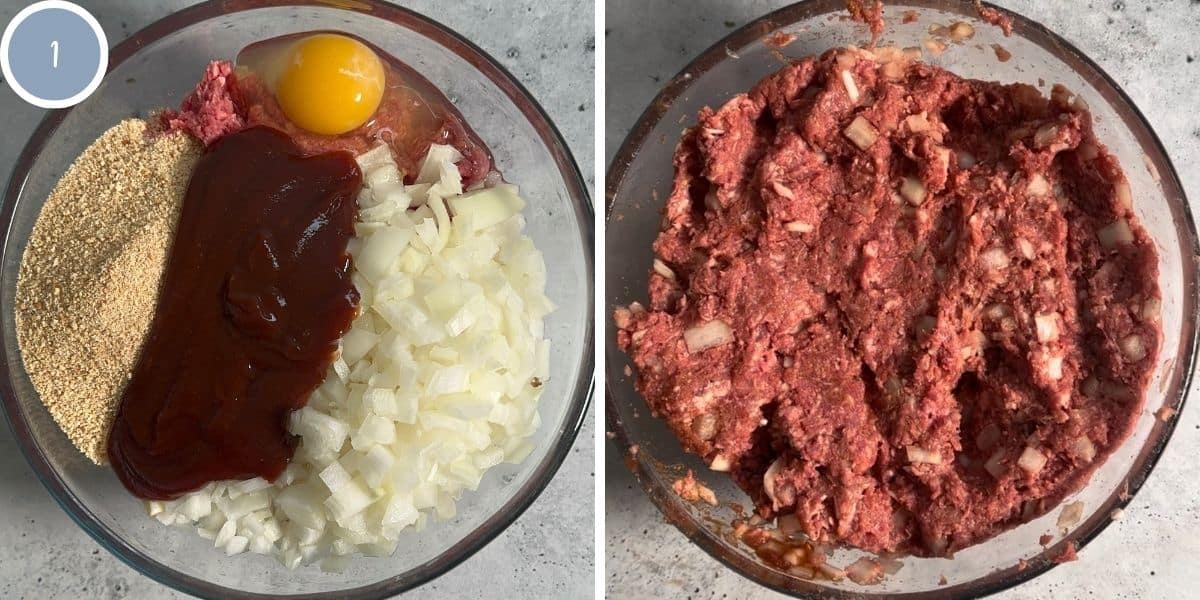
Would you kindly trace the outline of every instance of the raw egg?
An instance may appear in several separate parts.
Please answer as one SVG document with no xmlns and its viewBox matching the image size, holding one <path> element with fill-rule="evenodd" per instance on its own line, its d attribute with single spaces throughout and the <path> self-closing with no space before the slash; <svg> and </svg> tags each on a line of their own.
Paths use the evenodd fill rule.
<svg viewBox="0 0 1200 600">
<path fill-rule="evenodd" d="M 267 70 L 268 81 L 284 114 L 296 125 L 310 132 L 325 135 L 339 135 L 353 130 L 368 122 L 377 110 L 383 97 L 386 81 L 385 68 L 379 56 L 367 45 L 351 37 L 334 34 L 317 34 L 301 38 L 276 51 L 281 53 Z"/>
</svg>

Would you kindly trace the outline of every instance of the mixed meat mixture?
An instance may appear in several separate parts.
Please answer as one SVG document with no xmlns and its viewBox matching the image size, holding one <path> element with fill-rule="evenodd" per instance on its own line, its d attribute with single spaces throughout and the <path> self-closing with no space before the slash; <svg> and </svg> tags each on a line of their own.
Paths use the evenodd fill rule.
<svg viewBox="0 0 1200 600">
<path fill-rule="evenodd" d="M 1157 261 L 1153 242 L 1134 217 L 1130 187 L 1117 161 L 1095 137 L 1087 104 L 1059 86 L 1047 98 L 1034 87 L 963 79 L 894 48 L 836 50 L 793 63 L 716 110 L 705 109 L 676 149 L 674 189 L 666 203 L 649 284 L 649 304 L 617 309 L 618 340 L 638 368 L 637 386 L 657 416 L 666 420 L 687 449 L 703 456 L 714 470 L 730 472 L 764 517 L 794 515 L 809 538 L 876 551 L 943 557 L 1047 511 L 1080 486 L 1130 432 L 1138 417 L 1160 343 Z"/>
</svg>

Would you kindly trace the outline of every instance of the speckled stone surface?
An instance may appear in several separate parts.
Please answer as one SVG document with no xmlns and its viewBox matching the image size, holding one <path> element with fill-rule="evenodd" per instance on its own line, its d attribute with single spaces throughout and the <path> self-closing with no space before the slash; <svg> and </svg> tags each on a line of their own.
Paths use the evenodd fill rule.
<svg viewBox="0 0 1200 600">
<path fill-rule="evenodd" d="M 1200 82 L 1200 2 L 1179 0 L 1078 1 L 992 0 L 1049 26 L 1098 62 L 1132 96 L 1166 146 L 1196 211 L 1200 202 L 1200 115 L 1195 98 Z M 1110 527 L 1081 553 L 1079 561 L 1061 566 L 1035 580 L 994 597 L 1008 600 L 1118 598 L 1196 598 L 1199 568 L 1194 558 L 1200 551 L 1200 480 L 1195 476 L 1200 448 L 1200 410 L 1193 406 L 1185 410 L 1162 460 L 1128 509 L 1126 518 Z M 695 56 L 736 27 L 787 3 L 767 0 L 608 0 L 606 26 L 606 160 L 613 156 L 630 127 L 661 86 Z M 606 589 L 612 598 L 732 598 L 753 600 L 780 597 L 727 570 L 665 522 L 609 448 L 606 464 Z"/>
<path fill-rule="evenodd" d="M 506 66 L 546 109 L 566 139 L 591 187 L 594 156 L 593 133 L 594 13 L 592 0 L 460 1 L 411 0 L 402 4 L 432 17 L 468 37 Z M 404 598 L 592 598 L 594 577 L 592 489 L 594 485 L 594 421 L 589 417 L 571 452 L 552 483 L 526 513 L 492 543 L 450 573 L 409 594 Z M 102 549 L 61 511 L 25 464 L 6 426 L 0 426 L 0 598 L 7 600 L 65 598 L 148 599 L 186 598 L 135 572 Z M 169 13 L 194 3 L 188 0 L 74 0 L 94 13 L 113 44 Z M 21 102 L 8 86 L 0 84 L 0 183 L 6 184 L 14 161 L 43 112 Z M 0 28 L 31 1 L 0 0 Z"/>
</svg>

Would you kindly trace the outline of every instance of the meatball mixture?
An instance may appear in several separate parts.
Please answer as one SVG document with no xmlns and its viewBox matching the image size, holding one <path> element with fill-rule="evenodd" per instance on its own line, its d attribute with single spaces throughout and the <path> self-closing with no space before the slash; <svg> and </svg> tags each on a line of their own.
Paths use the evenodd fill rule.
<svg viewBox="0 0 1200 600">
<path fill-rule="evenodd" d="M 703 456 L 714 470 L 730 472 L 765 517 L 794 514 L 810 538 L 876 551 L 943 557 L 1049 510 L 1084 484 L 1098 465 L 1127 437 L 1139 415 L 1160 343 L 1157 261 L 1153 243 L 1133 215 L 1129 185 L 1117 161 L 1095 137 L 1086 104 L 1059 86 L 1047 99 L 1035 87 L 963 79 L 894 48 L 836 50 L 793 63 L 716 110 L 705 109 L 676 147 L 674 189 L 667 201 L 649 284 L 649 303 L 616 310 L 619 340 L 638 368 L 637 386 L 657 416 L 666 420 L 687 449 Z"/>
</svg>

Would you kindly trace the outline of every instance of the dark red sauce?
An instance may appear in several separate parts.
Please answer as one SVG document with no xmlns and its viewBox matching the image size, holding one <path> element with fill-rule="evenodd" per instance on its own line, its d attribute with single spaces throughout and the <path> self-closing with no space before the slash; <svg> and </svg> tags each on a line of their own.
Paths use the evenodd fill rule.
<svg viewBox="0 0 1200 600">
<path fill-rule="evenodd" d="M 257 126 L 216 141 L 201 158 L 189 184 L 151 330 L 120 405 L 107 450 L 111 464 L 127 489 L 145 499 L 169 499 L 213 481 L 261 476 L 272 481 L 284 470 L 296 444 L 285 428 L 289 412 L 305 405 L 335 356 L 338 341 L 356 315 L 359 296 L 352 283 L 347 243 L 353 235 L 362 175 L 351 153 L 337 152 L 308 156 L 282 132 Z"/>
</svg>

